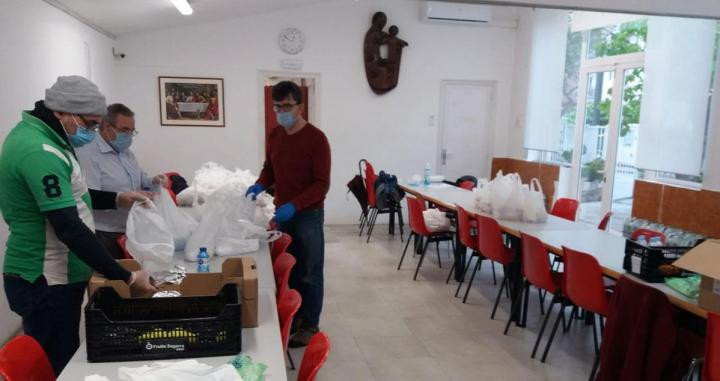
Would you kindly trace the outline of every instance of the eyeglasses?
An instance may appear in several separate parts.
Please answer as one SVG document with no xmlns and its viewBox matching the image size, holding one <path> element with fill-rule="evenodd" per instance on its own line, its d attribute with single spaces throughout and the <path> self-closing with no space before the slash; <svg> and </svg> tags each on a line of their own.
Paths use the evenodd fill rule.
<svg viewBox="0 0 720 381">
<path fill-rule="evenodd" d="M 110 122 L 107 122 L 111 127 L 114 130 L 119 133 L 125 133 L 130 135 L 133 136 L 133 137 L 138 135 L 139 133 L 139 131 L 135 129 L 134 129 L 131 131 L 124 130 L 120 129 Z"/>
<path fill-rule="evenodd" d="M 298 103 L 286 103 L 284 104 L 273 104 L 273 111 L 278 112 L 287 112 L 292 111 L 294 107 L 298 105 Z"/>
<path fill-rule="evenodd" d="M 83 123 L 84 124 L 84 128 L 89 131 L 95 131 L 100 127 L 100 123 L 96 121 L 86 119 L 86 118 L 81 115 L 77 115 Z"/>
</svg>

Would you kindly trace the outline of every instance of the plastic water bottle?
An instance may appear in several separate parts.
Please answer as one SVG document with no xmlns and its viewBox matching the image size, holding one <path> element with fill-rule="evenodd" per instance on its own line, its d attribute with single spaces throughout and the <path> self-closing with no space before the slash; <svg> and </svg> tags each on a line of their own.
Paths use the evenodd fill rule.
<svg viewBox="0 0 720 381">
<path fill-rule="evenodd" d="M 647 246 L 648 242 L 646 236 L 641 234 L 637 237 L 636 242 L 640 243 L 639 244 Z"/>
<path fill-rule="evenodd" d="M 649 246 L 653 247 L 657 247 L 662 246 L 662 239 L 658 236 L 653 236 L 655 237 L 651 237 L 649 241 Z"/>
<path fill-rule="evenodd" d="M 198 262 L 197 272 L 201 273 L 205 273 L 209 272 L 209 256 L 206 248 L 204 247 L 200 247 L 199 252 L 197 256 L 197 264 Z"/>
<path fill-rule="evenodd" d="M 431 168 L 429 162 L 427 162 L 424 171 L 424 185 L 426 185 L 426 186 L 430 184 Z"/>
</svg>

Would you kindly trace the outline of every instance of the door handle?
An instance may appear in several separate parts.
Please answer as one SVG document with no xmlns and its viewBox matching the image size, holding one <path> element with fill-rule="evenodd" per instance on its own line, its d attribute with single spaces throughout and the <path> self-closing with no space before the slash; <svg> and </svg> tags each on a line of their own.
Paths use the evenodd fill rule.
<svg viewBox="0 0 720 381">
<path fill-rule="evenodd" d="M 442 165 L 446 165 L 447 157 L 447 151 L 446 149 L 442 149 L 441 154 Z"/>
</svg>

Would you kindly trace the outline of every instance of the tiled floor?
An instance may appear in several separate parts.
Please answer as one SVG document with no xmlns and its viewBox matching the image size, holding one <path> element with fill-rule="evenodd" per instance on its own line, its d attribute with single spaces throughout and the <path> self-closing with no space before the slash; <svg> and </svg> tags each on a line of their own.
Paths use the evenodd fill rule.
<svg viewBox="0 0 720 381">
<path fill-rule="evenodd" d="M 411 279 L 419 257 L 413 258 L 408 254 L 401 270 L 396 270 L 403 246 L 398 237 L 387 236 L 387 226 L 377 226 L 370 244 L 358 236 L 355 226 L 326 226 L 325 302 L 320 325 L 321 330 L 327 332 L 332 342 L 332 351 L 317 380 L 540 380 L 583 380 L 588 378 L 594 354 L 591 328 L 576 323 L 567 334 L 558 333 L 546 365 L 529 356 L 541 322 L 536 293 L 531 294 L 527 329 L 512 326 L 508 336 L 501 335 L 510 309 L 509 299 L 502 298 L 495 320 L 489 318 L 497 289 L 493 284 L 491 271 L 486 261 L 475 281 L 466 305 L 453 296 L 457 283 L 444 284 L 452 262 L 447 245 L 441 244 L 443 269 L 438 268 L 434 250 L 427 256 L 416 282 Z M 298 365 L 302 357 L 302 349 L 293 349 L 292 354 Z M 296 372 L 288 371 L 288 380 L 296 380 Z M 502 276 L 502 270 L 497 266 L 498 276 Z"/>
</svg>

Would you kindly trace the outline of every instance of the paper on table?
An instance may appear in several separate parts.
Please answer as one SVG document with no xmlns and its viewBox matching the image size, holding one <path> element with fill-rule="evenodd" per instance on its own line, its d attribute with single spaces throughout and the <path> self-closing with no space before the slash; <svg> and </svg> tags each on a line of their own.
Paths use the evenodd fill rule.
<svg viewBox="0 0 720 381">
<path fill-rule="evenodd" d="M 216 368 L 206 364 L 201 363 L 193 359 L 174 362 L 165 362 L 161 361 L 135 368 L 125 367 L 120 367 L 118 371 L 120 381 L 242 381 L 242 379 L 232 365 L 226 364 Z"/>
</svg>

